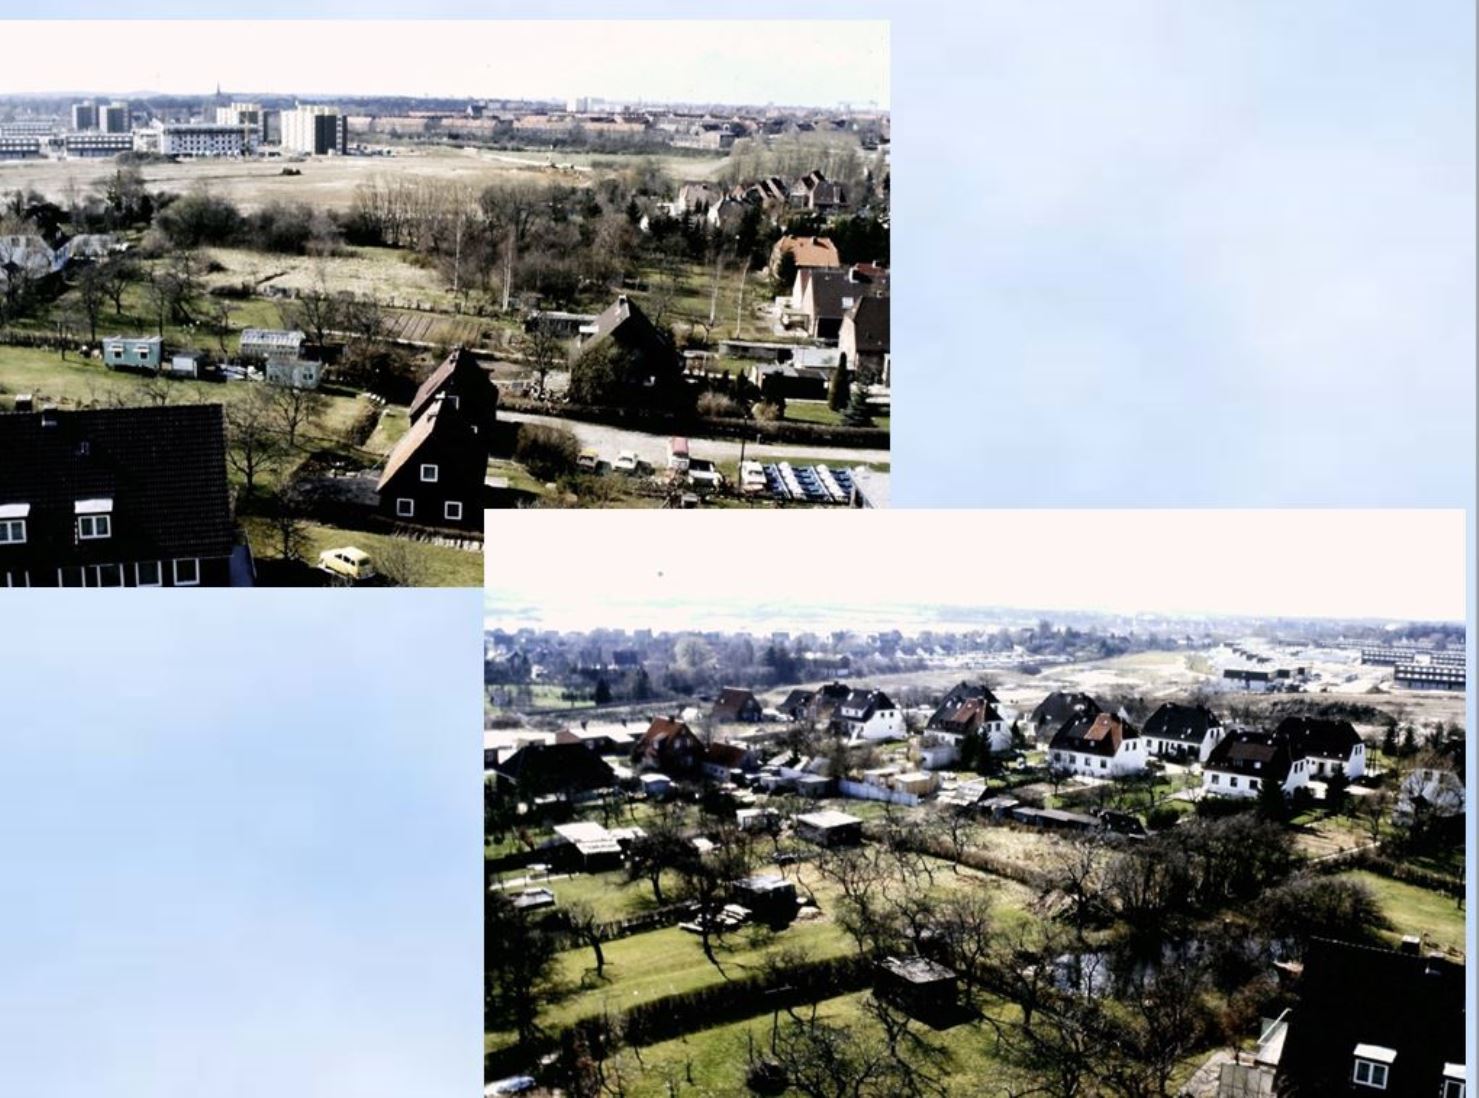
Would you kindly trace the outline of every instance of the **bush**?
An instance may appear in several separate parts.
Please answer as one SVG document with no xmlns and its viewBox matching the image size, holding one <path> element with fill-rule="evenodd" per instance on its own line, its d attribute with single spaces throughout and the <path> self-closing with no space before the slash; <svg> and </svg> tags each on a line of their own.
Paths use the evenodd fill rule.
<svg viewBox="0 0 1479 1098">
<path fill-rule="evenodd" d="M 738 402 L 729 396 L 712 390 L 701 393 L 697 400 L 696 407 L 698 414 L 708 417 L 733 418 L 743 415 L 743 409 Z"/>
<path fill-rule="evenodd" d="M 1154 831 L 1160 831 L 1165 830 L 1176 825 L 1180 818 L 1180 813 L 1175 809 L 1165 804 L 1154 808 L 1148 813 L 1146 822 L 1149 830 Z"/>
<path fill-rule="evenodd" d="M 752 414 L 757 421 L 764 422 L 775 422 L 783 419 L 785 410 L 784 402 L 782 399 L 779 403 L 763 402 L 755 406 L 752 410 Z"/>
<path fill-rule="evenodd" d="M 787 1073 L 783 1065 L 771 1060 L 759 1060 L 749 1066 L 746 1073 L 746 1086 L 753 1093 L 766 1096 L 774 1096 L 783 1094 L 789 1084 Z"/>
<path fill-rule="evenodd" d="M 242 232 L 244 225 L 243 217 L 234 205 L 225 199 L 201 192 L 186 195 L 173 201 L 155 217 L 155 226 L 175 247 L 192 248 L 208 245 L 222 245 L 232 243 Z"/>
<path fill-rule="evenodd" d="M 572 432 L 565 428 L 525 424 L 520 426 L 514 452 L 514 459 L 525 466 L 532 475 L 541 480 L 554 480 L 575 470 L 579 451 L 578 441 Z"/>
</svg>

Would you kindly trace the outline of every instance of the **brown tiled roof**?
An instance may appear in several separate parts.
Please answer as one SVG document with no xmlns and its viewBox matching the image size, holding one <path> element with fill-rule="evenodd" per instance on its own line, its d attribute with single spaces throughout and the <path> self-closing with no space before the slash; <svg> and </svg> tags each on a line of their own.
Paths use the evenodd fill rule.
<svg viewBox="0 0 1479 1098">
<path fill-rule="evenodd" d="M 782 255 L 787 251 L 792 252 L 797 268 L 835 268 L 841 266 L 839 254 L 835 245 L 829 238 L 812 236 L 787 236 L 781 237 L 774 247 L 774 260 L 778 263 Z"/>
<path fill-rule="evenodd" d="M 1065 750 L 1110 757 L 1116 754 L 1122 742 L 1138 737 L 1138 732 L 1133 726 L 1113 714 L 1100 713 L 1091 721 L 1084 720 L 1070 722 L 1060 729 L 1050 743 L 1050 750 Z"/>
</svg>

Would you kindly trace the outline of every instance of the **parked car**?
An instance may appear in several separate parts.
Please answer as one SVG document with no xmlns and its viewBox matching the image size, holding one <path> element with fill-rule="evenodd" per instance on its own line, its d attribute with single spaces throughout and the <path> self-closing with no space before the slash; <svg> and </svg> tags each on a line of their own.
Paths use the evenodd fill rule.
<svg viewBox="0 0 1479 1098">
<path fill-rule="evenodd" d="M 596 471 L 599 464 L 599 454 L 594 450 L 587 449 L 580 452 L 577 458 L 576 464 L 579 469 L 590 471 Z"/>
<path fill-rule="evenodd" d="M 612 466 L 617 472 L 633 473 L 638 471 L 638 458 L 634 451 L 623 450 L 618 455 Z"/>
<path fill-rule="evenodd" d="M 372 561 L 368 553 L 356 547 L 348 546 L 322 551 L 319 556 L 319 567 L 324 571 L 356 581 L 364 581 L 373 578 L 376 574 Z"/>
<path fill-rule="evenodd" d="M 533 1077 L 526 1075 L 520 1075 L 507 1078 L 488 1084 L 485 1088 L 485 1098 L 504 1095 L 520 1094 L 534 1089 L 537 1084 Z"/>
<path fill-rule="evenodd" d="M 711 490 L 716 490 L 723 486 L 723 477 L 712 461 L 701 459 L 690 459 L 687 470 L 687 479 L 689 484 L 695 487 Z"/>
</svg>

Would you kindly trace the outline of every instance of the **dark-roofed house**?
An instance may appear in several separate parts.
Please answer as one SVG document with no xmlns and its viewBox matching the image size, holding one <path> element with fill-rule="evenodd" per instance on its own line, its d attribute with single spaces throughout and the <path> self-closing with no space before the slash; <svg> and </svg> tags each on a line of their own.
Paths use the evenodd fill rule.
<svg viewBox="0 0 1479 1098">
<path fill-rule="evenodd" d="M 499 394 L 489 375 L 471 353 L 460 347 L 453 350 L 441 364 L 428 375 L 419 388 L 409 407 L 410 420 L 414 422 L 429 410 L 439 397 L 444 409 L 455 409 L 478 436 L 486 440 L 492 433 L 496 420 Z"/>
<path fill-rule="evenodd" d="M 1225 734 L 1213 748 L 1203 765 L 1202 780 L 1203 795 L 1230 797 L 1255 797 L 1264 782 L 1275 781 L 1287 793 L 1308 782 L 1307 763 L 1293 751 L 1287 738 L 1260 731 L 1239 729 Z"/>
<path fill-rule="evenodd" d="M 1148 755 L 1167 759 L 1205 762 L 1213 748 L 1224 732 L 1220 719 L 1203 704 L 1189 705 L 1168 702 L 1161 705 L 1146 722 L 1142 733 L 1146 740 Z"/>
<path fill-rule="evenodd" d="M 875 993 L 880 999 L 893 1003 L 910 1016 L 926 1020 L 946 1020 L 958 1009 L 958 976 L 952 969 L 921 956 L 898 957 L 890 955 L 878 963 Z"/>
<path fill-rule="evenodd" d="M 392 449 L 377 485 L 380 513 L 399 523 L 413 523 L 425 526 L 481 530 L 483 521 L 483 496 L 487 465 L 487 446 L 456 407 L 438 397 L 426 408 Z"/>
<path fill-rule="evenodd" d="M 752 691 L 738 688 L 724 687 L 714 704 L 711 715 L 715 721 L 755 723 L 762 719 L 762 707 Z"/>
<path fill-rule="evenodd" d="M 810 719 L 814 702 L 817 696 L 816 692 L 803 689 L 793 689 L 780 704 L 777 708 L 779 712 L 792 721 L 798 721 Z"/>
<path fill-rule="evenodd" d="M 224 415 L 220 404 L 182 404 L 173 406 L 0 414 L 0 586 L 225 586 L 231 582 L 230 561 L 236 541 L 226 472 Z"/>
<path fill-rule="evenodd" d="M 887 294 L 889 289 L 889 272 L 863 265 L 855 265 L 844 270 L 811 268 L 798 271 L 792 294 L 792 308 L 804 317 L 807 333 L 818 340 L 838 340 L 845 314 L 865 296 Z"/>
<path fill-rule="evenodd" d="M 996 698 L 986 686 L 961 683 L 950 691 L 926 724 L 926 735 L 949 740 L 957 745 L 968 735 L 977 735 L 988 744 L 990 751 L 1001 753 L 1011 748 L 1011 733 L 1006 721 L 996 707 Z"/>
<path fill-rule="evenodd" d="M 620 401 L 645 404 L 659 403 L 670 395 L 681 378 L 683 363 L 670 338 L 657 328 L 635 302 L 621 294 L 583 333 L 582 345 L 572 368 L 570 396 L 574 400 L 585 403 Z"/>
<path fill-rule="evenodd" d="M 1099 777 L 1115 777 L 1144 771 L 1146 759 L 1143 739 L 1135 727 L 1120 717 L 1105 713 L 1100 713 L 1092 719 L 1085 717 L 1070 721 L 1060 728 L 1048 745 L 1050 765 L 1055 769 L 1075 774 Z"/>
<path fill-rule="evenodd" d="M 1287 739 L 1295 756 L 1306 760 L 1310 779 L 1321 780 L 1343 768 L 1348 778 L 1356 778 L 1365 774 L 1365 744 L 1349 721 L 1307 717 L 1288 717 L 1281 720 L 1275 731 L 1275 736 Z"/>
<path fill-rule="evenodd" d="M 1048 742 L 1061 726 L 1070 721 L 1083 717 L 1091 719 L 1099 714 L 1101 708 L 1088 694 L 1053 691 L 1033 711 L 1030 717 L 1035 737 L 1040 744 Z"/>
<path fill-rule="evenodd" d="M 906 733 L 901 711 L 881 690 L 853 689 L 837 702 L 832 721 L 837 732 L 853 740 L 883 741 L 902 738 Z"/>
<path fill-rule="evenodd" d="M 1471 1025 L 1465 1014 L 1465 965 L 1439 957 L 1318 939 L 1309 946 L 1297 988 L 1298 1002 L 1290 1011 L 1278 1072 L 1278 1094 L 1283 1098 L 1327 1098 L 1331 1096 L 1380 1095 L 1395 1098 L 1465 1098 L 1466 1037 Z"/>
<path fill-rule="evenodd" d="M 689 775 L 697 772 L 706 754 L 706 747 L 685 722 L 669 717 L 659 717 L 653 719 L 634 747 L 632 756 L 634 763 L 672 775 Z"/>
<path fill-rule="evenodd" d="M 611 767 L 594 751 L 579 743 L 528 744 L 493 766 L 498 784 L 530 802 L 538 797 L 555 795 L 570 798 L 615 785 L 615 776 Z"/>
<path fill-rule="evenodd" d="M 890 355 L 890 297 L 886 294 L 863 296 L 844 313 L 838 337 L 839 366 L 860 373 L 864 378 L 876 379 L 885 385 L 891 384 Z"/>
</svg>

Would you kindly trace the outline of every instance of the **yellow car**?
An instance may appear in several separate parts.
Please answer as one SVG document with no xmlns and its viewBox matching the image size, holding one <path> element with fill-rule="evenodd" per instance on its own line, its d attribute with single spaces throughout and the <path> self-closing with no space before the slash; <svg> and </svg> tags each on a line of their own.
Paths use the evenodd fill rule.
<svg viewBox="0 0 1479 1098">
<path fill-rule="evenodd" d="M 369 554 L 353 546 L 326 550 L 319 554 L 319 567 L 329 573 L 355 581 L 369 580 L 376 574 Z"/>
</svg>

